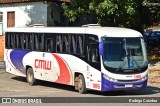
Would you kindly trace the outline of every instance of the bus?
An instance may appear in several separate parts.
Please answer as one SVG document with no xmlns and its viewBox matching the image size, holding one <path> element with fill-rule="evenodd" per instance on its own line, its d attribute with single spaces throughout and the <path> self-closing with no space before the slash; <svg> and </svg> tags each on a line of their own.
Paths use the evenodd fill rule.
<svg viewBox="0 0 160 106">
<path fill-rule="evenodd" d="M 110 91 L 134 90 L 146 87 L 148 78 L 148 65 L 147 54 L 144 40 L 142 34 L 134 30 L 126 28 L 112 27 L 38 27 L 27 27 L 25 28 L 8 28 L 5 34 L 5 54 L 4 59 L 6 68 L 6 72 L 19 76 L 26 77 L 27 81 L 30 85 L 36 84 L 38 80 L 42 80 L 47 81 L 74 86 L 76 90 L 80 93 L 86 93 L 87 90 Z"/>
</svg>

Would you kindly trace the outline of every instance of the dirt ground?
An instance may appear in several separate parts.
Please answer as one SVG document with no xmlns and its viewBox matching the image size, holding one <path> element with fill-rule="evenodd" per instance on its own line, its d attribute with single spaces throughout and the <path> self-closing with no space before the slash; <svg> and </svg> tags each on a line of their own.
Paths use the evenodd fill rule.
<svg viewBox="0 0 160 106">
<path fill-rule="evenodd" d="M 158 87 L 160 87 L 160 62 L 155 62 L 154 64 L 150 64 L 148 65 L 149 67 L 148 72 L 149 70 L 148 77 L 148 85 Z"/>
<path fill-rule="evenodd" d="M 160 87 L 160 46 L 156 47 L 152 47 L 148 48 L 148 57 L 149 63 L 148 67 L 149 65 L 149 69 L 148 72 L 149 70 L 148 79 L 148 85 L 159 87 Z"/>
</svg>

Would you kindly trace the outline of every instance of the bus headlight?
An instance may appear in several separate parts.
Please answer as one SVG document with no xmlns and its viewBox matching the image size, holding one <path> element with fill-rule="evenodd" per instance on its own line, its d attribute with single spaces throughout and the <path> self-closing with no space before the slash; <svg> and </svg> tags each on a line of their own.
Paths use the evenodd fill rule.
<svg viewBox="0 0 160 106">
<path fill-rule="evenodd" d="M 112 82 L 117 82 L 117 80 L 108 76 L 104 74 L 103 77 L 107 80 L 111 81 Z"/>
<path fill-rule="evenodd" d="M 145 76 L 140 79 L 139 80 L 139 81 L 143 81 L 147 79 L 148 77 L 148 75 Z"/>
</svg>

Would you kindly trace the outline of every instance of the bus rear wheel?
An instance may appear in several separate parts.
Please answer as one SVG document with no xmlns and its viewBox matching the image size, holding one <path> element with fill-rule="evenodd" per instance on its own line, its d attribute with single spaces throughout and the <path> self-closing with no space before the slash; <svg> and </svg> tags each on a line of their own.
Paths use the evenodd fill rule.
<svg viewBox="0 0 160 106">
<path fill-rule="evenodd" d="M 79 92 L 79 93 L 83 94 L 87 92 L 85 81 L 84 77 L 81 73 L 78 77 L 77 85 L 77 89 Z"/>
<path fill-rule="evenodd" d="M 32 68 L 28 68 L 27 71 L 27 82 L 30 83 L 28 84 L 32 86 L 36 84 L 37 82 L 35 78 L 34 77 L 33 69 Z"/>
</svg>

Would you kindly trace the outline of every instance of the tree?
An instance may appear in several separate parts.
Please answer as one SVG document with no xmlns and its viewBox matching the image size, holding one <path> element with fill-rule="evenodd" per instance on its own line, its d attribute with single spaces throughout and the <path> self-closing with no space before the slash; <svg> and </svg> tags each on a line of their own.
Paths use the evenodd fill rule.
<svg viewBox="0 0 160 106">
<path fill-rule="evenodd" d="M 81 21 L 83 25 L 84 24 L 88 24 L 92 22 L 98 23 L 102 25 L 103 26 L 113 26 L 126 27 L 133 28 L 139 30 L 142 28 L 140 27 L 144 27 L 146 26 L 144 20 L 150 20 L 147 18 L 146 17 L 148 14 L 149 9 L 144 9 L 144 8 L 143 4 L 151 1 L 153 0 L 71 0 L 71 1 L 70 5 L 66 5 L 64 2 L 62 5 L 63 10 L 64 8 L 64 13 L 67 18 L 68 18 L 70 22 L 75 22 L 76 24 L 81 26 Z M 79 25 L 76 23 L 80 23 Z M 148 24 L 150 24 L 149 22 Z"/>
<path fill-rule="evenodd" d="M 148 9 L 148 13 L 149 15 L 148 14 L 151 23 L 154 24 L 155 23 L 160 24 L 160 0 L 145 0 L 144 8 L 147 8 Z"/>
</svg>

